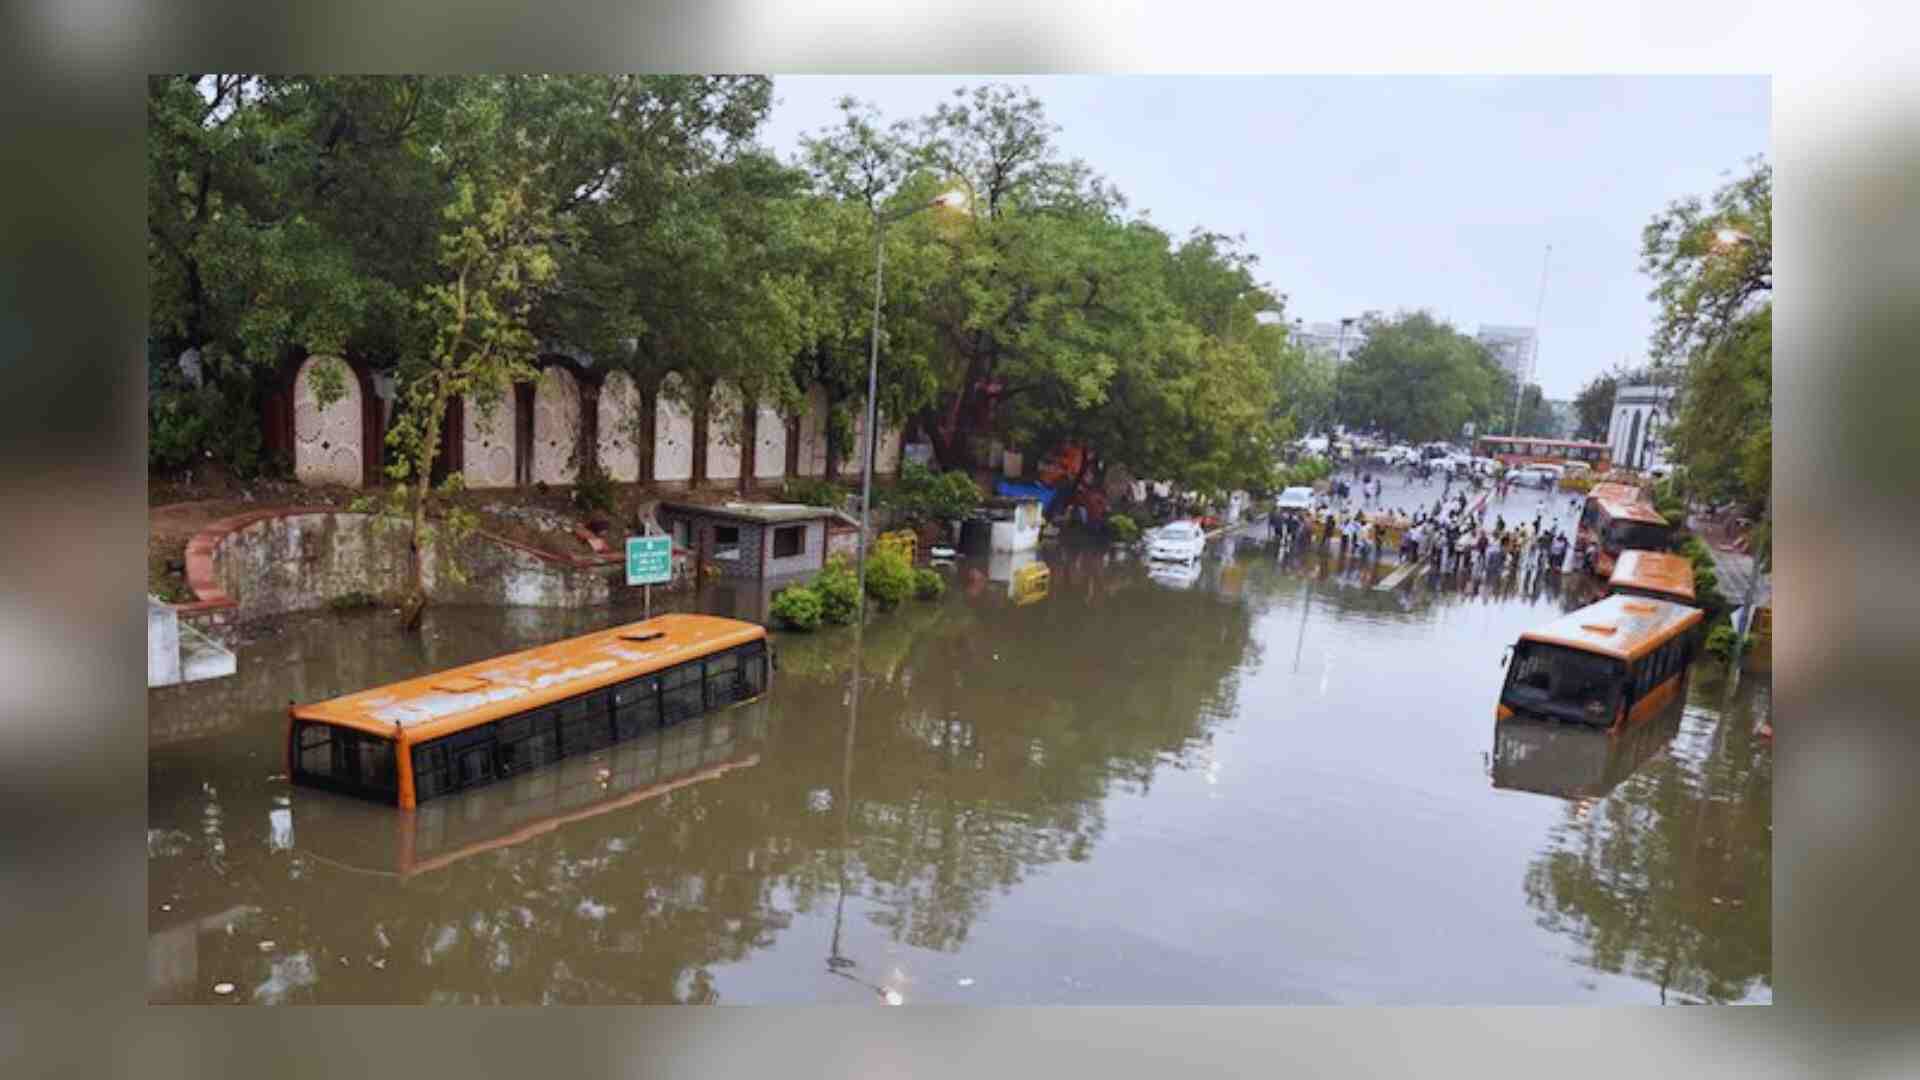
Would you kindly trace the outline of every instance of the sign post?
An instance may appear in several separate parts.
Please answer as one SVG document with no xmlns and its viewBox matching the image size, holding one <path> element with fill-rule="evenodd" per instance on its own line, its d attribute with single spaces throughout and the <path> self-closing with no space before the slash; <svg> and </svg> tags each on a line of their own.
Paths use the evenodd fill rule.
<svg viewBox="0 0 1920 1080">
<path fill-rule="evenodd" d="M 645 587 L 646 618 L 651 618 L 650 589 L 652 584 L 666 584 L 672 580 L 672 539 L 666 535 L 629 536 L 626 542 L 626 582 L 628 586 L 640 585 Z M 653 529 L 649 522 L 649 533 Z"/>
</svg>

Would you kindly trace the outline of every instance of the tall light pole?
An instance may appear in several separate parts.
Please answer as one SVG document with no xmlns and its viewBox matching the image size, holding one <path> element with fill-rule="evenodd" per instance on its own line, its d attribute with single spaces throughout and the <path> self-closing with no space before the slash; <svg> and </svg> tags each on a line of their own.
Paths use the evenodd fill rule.
<svg viewBox="0 0 1920 1080">
<path fill-rule="evenodd" d="M 934 199 L 887 214 L 874 210 L 876 262 L 869 373 L 863 453 L 861 518 L 857 552 L 857 576 L 859 592 L 859 617 L 864 623 L 866 599 L 865 584 L 873 463 L 877 441 L 877 368 L 883 288 L 884 242 L 886 225 L 938 206 L 954 206 L 964 203 L 965 194 L 957 190 L 951 190 Z"/>
<path fill-rule="evenodd" d="M 1551 244 L 1547 244 L 1544 256 L 1534 322 L 1530 361 L 1537 364 L 1537 352 L 1551 252 Z M 1520 434 L 1518 427 L 1518 413 L 1525 381 L 1521 376 L 1517 357 L 1515 368 L 1516 392 L 1509 434 L 1517 438 Z"/>
</svg>

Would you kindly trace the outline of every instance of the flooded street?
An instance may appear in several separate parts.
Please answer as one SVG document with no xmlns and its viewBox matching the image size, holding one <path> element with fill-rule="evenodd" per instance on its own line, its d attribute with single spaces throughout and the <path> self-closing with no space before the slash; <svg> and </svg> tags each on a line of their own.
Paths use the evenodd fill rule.
<svg viewBox="0 0 1920 1080">
<path fill-rule="evenodd" d="M 434 609 L 414 638 L 384 612 L 312 613 L 267 625 L 240 647 L 237 677 L 150 693 L 149 998 L 154 1001 L 285 1003 L 879 1003 L 1063 1004 L 1761 1002 L 1771 1000 L 1771 745 L 1754 734 L 1771 707 L 1763 677 L 1732 687 L 1711 659 L 1696 665 L 1683 704 L 1631 736 L 1493 722 L 1503 650 L 1521 631 L 1580 604 L 1554 575 L 1525 587 L 1374 590 L 1359 571 L 1278 551 L 1259 531 L 1212 542 L 1197 574 L 1151 573 L 1135 559 L 1093 550 L 1050 551 L 1047 594 L 1016 603 L 1004 559 L 960 564 L 943 599 L 879 615 L 863 632 L 855 703 L 853 628 L 778 635 L 780 669 L 767 699 L 555 767 L 546 794 L 471 792 L 408 814 L 286 784 L 283 745 L 288 700 L 310 701 L 640 617 L 639 610 Z M 765 598 L 713 588 L 678 605 L 754 618 Z"/>
</svg>

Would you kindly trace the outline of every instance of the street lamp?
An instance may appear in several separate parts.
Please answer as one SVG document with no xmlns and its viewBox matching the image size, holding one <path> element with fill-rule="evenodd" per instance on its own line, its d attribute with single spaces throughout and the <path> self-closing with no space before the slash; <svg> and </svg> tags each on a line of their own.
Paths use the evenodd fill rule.
<svg viewBox="0 0 1920 1080">
<path fill-rule="evenodd" d="M 870 361 L 863 454 L 861 518 L 857 552 L 860 617 L 864 622 L 866 596 L 864 588 L 870 513 L 873 457 L 877 443 L 877 367 L 881 314 L 885 226 L 937 206 L 965 206 L 966 194 L 955 188 L 927 202 L 884 214 L 874 209 L 876 261 L 873 318 L 871 332 Z"/>
</svg>

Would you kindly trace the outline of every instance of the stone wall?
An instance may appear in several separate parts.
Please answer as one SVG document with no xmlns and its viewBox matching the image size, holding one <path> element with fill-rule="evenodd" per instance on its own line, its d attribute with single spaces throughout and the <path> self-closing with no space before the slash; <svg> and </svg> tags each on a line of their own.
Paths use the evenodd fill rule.
<svg viewBox="0 0 1920 1080">
<path fill-rule="evenodd" d="M 229 532 L 212 551 L 212 573 L 221 591 L 235 602 L 239 621 L 324 606 L 337 597 L 355 594 L 389 597 L 403 592 L 409 582 L 408 523 L 400 519 L 368 514 L 315 512 L 265 518 Z M 575 566 L 482 533 L 466 537 L 456 555 L 463 580 L 457 580 L 434 549 L 428 551 L 425 577 L 434 603 L 546 606 L 583 606 L 609 603 L 621 572 L 620 566 Z"/>
</svg>

